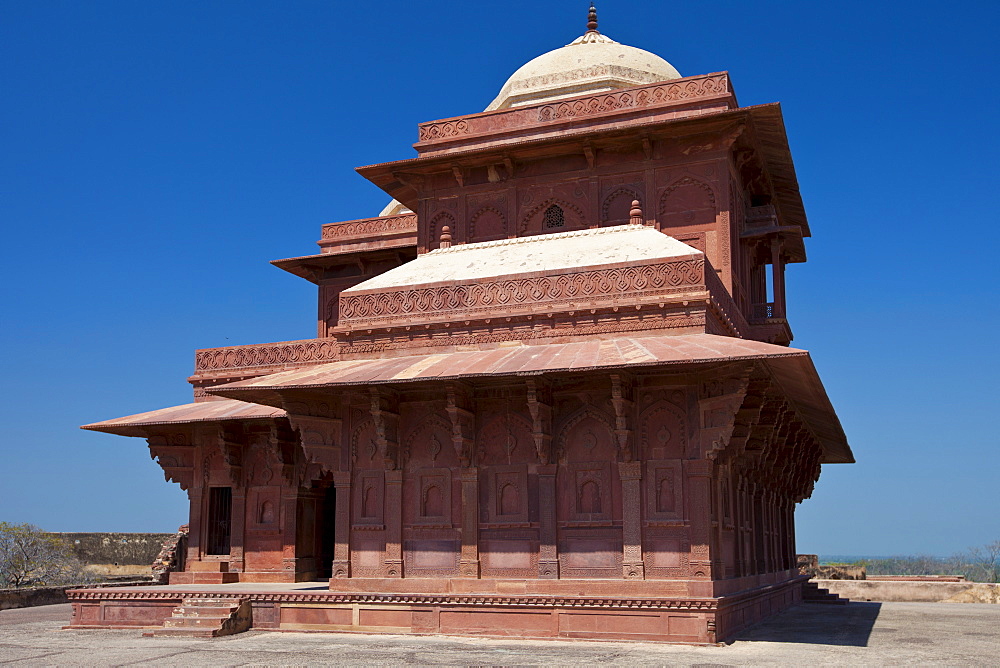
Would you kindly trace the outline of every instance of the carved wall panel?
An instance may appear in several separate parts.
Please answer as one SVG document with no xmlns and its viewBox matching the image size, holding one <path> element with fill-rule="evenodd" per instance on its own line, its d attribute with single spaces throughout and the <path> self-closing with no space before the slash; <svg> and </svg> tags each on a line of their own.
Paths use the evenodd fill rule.
<svg viewBox="0 0 1000 668">
<path fill-rule="evenodd" d="M 508 234 L 506 217 L 499 209 L 493 206 L 487 206 L 474 213 L 470 219 L 470 230 L 469 239 L 473 242 L 487 241 L 506 238 Z"/>
<path fill-rule="evenodd" d="M 458 235 L 458 231 L 455 216 L 447 211 L 442 211 L 433 216 L 428 224 L 427 231 L 427 241 L 428 249 L 434 250 L 440 246 L 440 236 L 443 226 L 449 226 L 453 239 Z"/>
<path fill-rule="evenodd" d="M 630 222 L 631 202 L 637 199 L 643 206 L 642 185 L 634 184 L 616 186 L 610 188 L 603 198 L 600 219 L 602 226 L 623 225 Z"/>
<path fill-rule="evenodd" d="M 660 399 L 644 408 L 640 417 L 640 451 L 644 459 L 676 459 L 686 457 L 688 449 L 687 426 L 683 411 L 677 404 Z"/>
<path fill-rule="evenodd" d="M 647 577 L 670 578 L 680 578 L 688 576 L 690 568 L 690 546 L 687 538 L 677 534 L 649 535 L 644 546 L 645 569 Z"/>
<path fill-rule="evenodd" d="M 483 577 L 524 578 L 538 578 L 539 543 L 537 531 L 528 529 L 508 529 L 504 530 L 487 529 L 480 531 L 479 550 Z"/>
<path fill-rule="evenodd" d="M 557 441 L 560 465 L 557 475 L 558 505 L 558 520 L 563 523 L 608 523 L 621 517 L 621 494 L 619 477 L 613 467 L 618 453 L 611 424 L 605 416 L 587 406 L 578 411 L 564 423 Z"/>
<path fill-rule="evenodd" d="M 353 513 L 354 523 L 356 528 L 364 529 L 377 527 L 381 528 L 384 524 L 384 470 L 358 470 L 355 474 L 354 483 L 351 488 L 354 493 Z"/>
<path fill-rule="evenodd" d="M 486 417 L 477 436 L 478 463 L 482 466 L 505 465 L 517 463 L 532 463 L 536 460 L 530 422 L 523 416 L 507 412 Z"/>
<path fill-rule="evenodd" d="M 577 530 L 570 532 L 560 532 L 559 548 L 560 577 L 565 578 L 583 577 L 612 578 L 621 578 L 623 558 L 623 551 L 620 529 L 602 529 Z"/>
<path fill-rule="evenodd" d="M 653 460 L 646 462 L 645 484 L 646 488 L 646 517 L 648 521 L 680 519 L 684 518 L 683 491 L 683 467 L 682 460 Z"/>
<path fill-rule="evenodd" d="M 351 540 L 351 571 L 352 577 L 381 577 L 384 573 L 383 557 L 385 545 L 384 532 L 355 532 Z"/>
<path fill-rule="evenodd" d="M 661 229 L 668 231 L 673 228 L 715 224 L 718 211 L 715 192 L 707 183 L 687 175 L 680 178 L 661 191 L 659 198 L 658 219 Z"/>
<path fill-rule="evenodd" d="M 406 570 L 407 574 L 417 577 L 424 577 L 457 575 L 459 566 L 460 546 L 460 541 L 451 539 L 414 538 L 404 540 L 403 549 Z"/>
<path fill-rule="evenodd" d="M 486 522 L 493 525 L 515 525 L 528 523 L 530 507 L 535 496 L 529 488 L 528 484 L 527 465 L 496 465 L 487 468 L 485 473 L 486 485 L 480 485 L 480 493 Z"/>
</svg>

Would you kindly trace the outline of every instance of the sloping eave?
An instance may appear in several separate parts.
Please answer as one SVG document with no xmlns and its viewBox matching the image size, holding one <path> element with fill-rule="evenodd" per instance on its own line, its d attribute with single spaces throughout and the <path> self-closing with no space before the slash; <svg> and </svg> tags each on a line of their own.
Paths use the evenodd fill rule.
<svg viewBox="0 0 1000 668">
<path fill-rule="evenodd" d="M 148 437 L 149 429 L 154 427 L 235 420 L 268 419 L 283 417 L 287 415 L 284 410 L 270 406 L 251 403 L 242 400 L 222 399 L 180 405 L 81 426 L 81 429 L 125 436 L 140 437 Z"/>
</svg>

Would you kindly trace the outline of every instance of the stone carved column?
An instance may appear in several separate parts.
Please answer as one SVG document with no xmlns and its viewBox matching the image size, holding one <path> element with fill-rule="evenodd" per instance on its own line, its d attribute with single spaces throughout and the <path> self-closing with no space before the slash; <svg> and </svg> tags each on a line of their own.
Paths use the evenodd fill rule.
<svg viewBox="0 0 1000 668">
<path fill-rule="evenodd" d="M 201 559 L 202 530 L 203 526 L 203 486 L 190 487 L 188 491 L 189 501 L 189 533 L 187 547 L 187 554 L 185 570 L 189 570 L 189 564 Z"/>
<path fill-rule="evenodd" d="M 397 435 L 399 418 L 398 409 L 398 397 L 390 391 L 371 386 L 370 391 L 370 409 L 375 428 L 375 438 L 379 453 L 387 470 L 394 470 L 400 466 L 398 448 L 398 439 Z"/>
<path fill-rule="evenodd" d="M 544 383 L 530 378 L 526 383 L 527 395 L 527 406 L 532 419 L 532 435 L 539 463 L 543 465 L 548 465 L 552 458 L 551 445 L 552 438 L 551 429 L 551 423 L 552 405 L 550 388 Z"/>
<path fill-rule="evenodd" d="M 622 486 L 623 549 L 623 579 L 644 579 L 644 566 L 642 556 L 641 499 L 641 489 L 642 466 L 641 462 L 619 462 L 618 468 Z"/>
<path fill-rule="evenodd" d="M 334 557 L 331 570 L 332 578 L 341 579 L 350 577 L 350 517 L 351 495 L 351 475 L 349 471 L 334 473 L 335 499 L 336 504 Z"/>
<path fill-rule="evenodd" d="M 403 472 L 397 469 L 385 471 L 385 504 L 384 513 L 386 529 L 385 559 L 384 564 L 386 577 L 394 578 L 403 577 L 402 540 L 402 492 Z"/>
<path fill-rule="evenodd" d="M 447 404 L 446 409 L 451 423 L 453 446 L 462 468 L 470 468 L 474 462 L 474 413 L 470 408 L 472 404 L 471 391 L 464 385 L 457 383 L 448 383 L 446 387 L 447 397 Z"/>
<path fill-rule="evenodd" d="M 686 469 L 689 494 L 689 517 L 691 525 L 691 552 L 690 556 L 691 576 L 698 578 L 711 578 L 712 574 L 711 565 L 711 520 L 710 505 L 712 462 L 708 460 L 687 461 Z"/>
<path fill-rule="evenodd" d="M 282 570 L 286 575 L 291 575 L 293 579 L 297 570 L 297 550 L 299 529 L 298 524 L 298 496 L 296 487 L 286 485 L 282 487 L 281 495 L 282 521 L 281 525 L 283 541 Z"/>
<path fill-rule="evenodd" d="M 245 568 L 245 536 L 246 514 L 246 486 L 241 484 L 232 488 L 232 495 L 230 549 L 229 572 L 243 572 Z"/>
<path fill-rule="evenodd" d="M 461 532 L 462 540 L 459 567 L 461 577 L 478 578 L 480 574 L 480 564 L 478 550 L 479 511 L 478 507 L 479 495 L 479 477 L 478 469 L 474 467 L 461 468 L 462 515 L 461 520 Z"/>
<path fill-rule="evenodd" d="M 559 579 L 559 573 L 556 518 L 556 479 L 557 465 L 553 464 L 538 466 L 539 495 L 540 546 L 539 551 L 539 578 L 548 579 Z"/>
<path fill-rule="evenodd" d="M 611 375 L 612 387 L 611 398 L 616 417 L 615 432 L 621 462 L 631 462 L 634 457 L 632 431 L 630 420 L 633 411 L 634 381 L 629 375 L 616 373 Z"/>
</svg>

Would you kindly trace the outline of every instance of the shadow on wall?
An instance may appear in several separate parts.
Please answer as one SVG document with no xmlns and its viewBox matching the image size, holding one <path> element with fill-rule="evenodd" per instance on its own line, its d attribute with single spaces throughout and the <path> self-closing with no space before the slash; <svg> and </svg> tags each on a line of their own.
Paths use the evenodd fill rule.
<svg viewBox="0 0 1000 668">
<path fill-rule="evenodd" d="M 798 604 L 737 635 L 732 641 L 755 641 L 820 644 L 843 646 L 866 647 L 881 608 L 881 602 L 851 602 L 846 605 L 828 605 L 812 603 Z"/>
</svg>

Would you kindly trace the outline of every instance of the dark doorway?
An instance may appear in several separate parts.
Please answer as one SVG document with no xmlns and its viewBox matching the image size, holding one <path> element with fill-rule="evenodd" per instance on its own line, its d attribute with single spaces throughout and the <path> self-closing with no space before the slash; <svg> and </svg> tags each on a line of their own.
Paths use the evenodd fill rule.
<svg viewBox="0 0 1000 668">
<path fill-rule="evenodd" d="M 211 487 L 209 495 L 208 527 L 206 553 L 210 555 L 230 555 L 232 502 L 232 491 L 230 487 Z"/>
<path fill-rule="evenodd" d="M 321 500 L 319 528 L 320 532 L 319 551 L 317 569 L 317 577 L 321 579 L 329 579 L 332 575 L 332 563 L 335 553 L 336 517 L 336 489 L 332 484 L 326 491 Z"/>
</svg>

